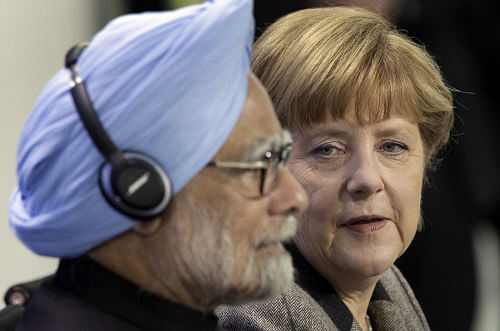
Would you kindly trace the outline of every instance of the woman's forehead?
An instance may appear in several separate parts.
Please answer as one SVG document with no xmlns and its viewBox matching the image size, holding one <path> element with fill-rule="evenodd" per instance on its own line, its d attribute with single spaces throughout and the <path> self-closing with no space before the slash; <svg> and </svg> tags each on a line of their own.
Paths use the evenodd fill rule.
<svg viewBox="0 0 500 331">
<path fill-rule="evenodd" d="M 297 134 L 305 136 L 311 135 L 320 136 L 350 136 L 359 129 L 368 129 L 376 133 L 406 131 L 410 128 L 418 127 L 418 124 L 411 115 L 395 113 L 388 117 L 388 118 L 370 122 L 364 121 L 360 121 L 352 114 L 340 119 L 330 119 L 325 121 L 314 123 L 300 131 L 299 130 L 293 131 L 294 137 Z"/>
<path fill-rule="evenodd" d="M 415 124 L 419 123 L 420 117 L 417 111 L 408 107 L 409 106 L 398 102 L 393 104 L 387 108 L 374 103 L 356 103 L 353 100 L 341 109 L 325 109 L 320 116 L 313 118 L 309 117 L 309 121 L 306 120 L 302 122 L 300 126 L 292 128 L 292 130 L 301 132 L 310 130 L 312 128 L 320 129 L 322 127 L 331 126 L 332 123 L 341 122 L 349 122 L 361 125 L 365 125 L 377 123 L 386 122 L 391 119 L 399 118 Z"/>
</svg>

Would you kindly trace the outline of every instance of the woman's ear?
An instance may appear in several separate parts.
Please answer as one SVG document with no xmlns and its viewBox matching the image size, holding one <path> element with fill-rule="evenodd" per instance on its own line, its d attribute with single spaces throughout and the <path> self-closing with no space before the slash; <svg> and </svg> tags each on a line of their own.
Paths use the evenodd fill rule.
<svg viewBox="0 0 500 331">
<path fill-rule="evenodd" d="M 138 234 L 142 236 L 148 236 L 153 234 L 159 230 L 161 226 L 162 222 L 162 218 L 159 216 L 151 220 L 138 222 L 133 228 L 133 231 Z"/>
</svg>

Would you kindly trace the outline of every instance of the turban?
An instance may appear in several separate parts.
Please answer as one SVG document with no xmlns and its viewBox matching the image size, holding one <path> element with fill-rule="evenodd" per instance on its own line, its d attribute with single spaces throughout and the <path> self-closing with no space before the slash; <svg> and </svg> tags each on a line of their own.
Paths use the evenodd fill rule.
<svg viewBox="0 0 500 331">
<path fill-rule="evenodd" d="M 112 21 L 96 34 L 78 60 L 78 67 L 95 109 L 105 129 L 118 147 L 123 150 L 140 151 L 156 160 L 171 179 L 173 194 L 179 192 L 211 159 L 229 136 L 241 113 L 247 94 L 247 76 L 254 25 L 251 0 L 213 0 L 201 4 L 165 12 L 151 12 L 121 16 Z M 99 190 L 98 179 L 99 168 L 104 159 L 92 142 L 80 119 L 70 92 L 70 71 L 62 68 L 45 86 L 22 130 L 17 152 L 17 166 L 18 184 L 9 200 L 9 221 L 12 230 L 23 243 L 37 254 L 60 257 L 75 257 L 134 226 L 135 221 L 117 212 L 106 201 Z"/>
</svg>

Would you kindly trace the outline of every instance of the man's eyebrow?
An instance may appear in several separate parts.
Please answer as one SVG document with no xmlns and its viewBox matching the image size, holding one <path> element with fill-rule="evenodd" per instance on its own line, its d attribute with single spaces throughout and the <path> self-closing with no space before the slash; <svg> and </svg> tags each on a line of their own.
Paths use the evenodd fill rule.
<svg viewBox="0 0 500 331">
<path fill-rule="evenodd" d="M 257 140 L 242 152 L 240 159 L 243 162 L 250 162 L 257 161 L 261 160 L 266 152 L 280 149 L 281 147 L 292 143 L 292 139 L 290 133 L 286 129 L 281 133 L 277 133 L 271 136 L 262 138 Z"/>
</svg>

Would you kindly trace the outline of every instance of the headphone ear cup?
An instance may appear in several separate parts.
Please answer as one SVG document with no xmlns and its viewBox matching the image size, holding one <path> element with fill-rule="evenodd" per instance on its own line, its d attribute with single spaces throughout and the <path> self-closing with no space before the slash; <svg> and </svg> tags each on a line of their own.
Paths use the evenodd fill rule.
<svg viewBox="0 0 500 331">
<path fill-rule="evenodd" d="M 163 213 L 167 207 L 172 196 L 172 189 L 170 180 L 158 163 L 145 155 L 133 152 L 123 152 L 120 161 L 113 163 L 109 161 L 104 163 L 101 167 L 99 182 L 102 193 L 108 202 L 117 210 L 135 219 L 142 220 L 148 220 L 156 217 Z"/>
</svg>

